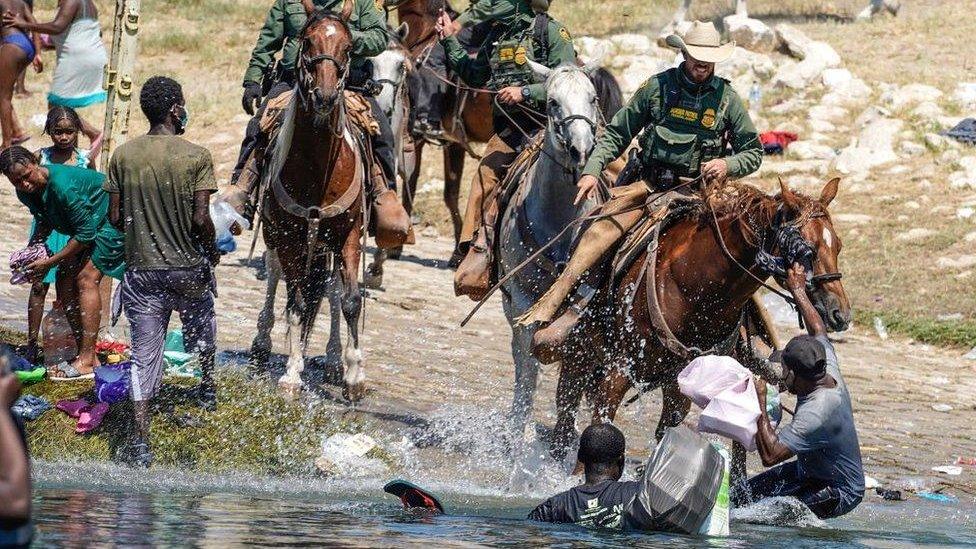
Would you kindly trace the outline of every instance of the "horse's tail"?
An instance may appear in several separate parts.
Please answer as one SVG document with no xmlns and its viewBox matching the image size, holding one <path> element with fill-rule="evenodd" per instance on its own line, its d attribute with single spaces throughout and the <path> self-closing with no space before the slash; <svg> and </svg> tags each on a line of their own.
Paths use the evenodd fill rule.
<svg viewBox="0 0 976 549">
<path fill-rule="evenodd" d="M 600 108 L 603 115 L 606 120 L 610 120 L 623 106 L 623 95 L 619 83 L 611 72 L 605 68 L 601 67 L 591 74 L 591 80 L 596 90 Z"/>
</svg>

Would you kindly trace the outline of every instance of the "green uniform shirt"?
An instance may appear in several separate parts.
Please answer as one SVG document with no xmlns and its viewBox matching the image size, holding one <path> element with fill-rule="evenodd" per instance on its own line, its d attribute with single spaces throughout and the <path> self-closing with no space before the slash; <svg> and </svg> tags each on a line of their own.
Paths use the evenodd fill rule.
<svg viewBox="0 0 976 549">
<path fill-rule="evenodd" d="M 244 82 L 261 83 L 266 70 L 273 64 L 275 54 L 280 51 L 282 68 L 287 71 L 293 70 L 299 46 L 298 37 L 307 20 L 307 14 L 300 0 L 276 0 L 269 12 L 252 53 L 249 64 L 244 76 Z M 353 39 L 351 66 L 355 67 L 359 65 L 367 58 L 377 55 L 386 49 L 388 42 L 385 13 L 378 9 L 372 0 L 354 0 L 354 6 L 348 23 Z M 312 0 L 315 6 L 340 12 L 344 0 Z"/>
<path fill-rule="evenodd" d="M 658 122 L 678 133 L 687 134 L 696 123 L 701 126 L 698 133 L 726 134 L 733 152 L 731 156 L 718 148 L 694 155 L 697 164 L 714 157 L 726 157 L 729 178 L 741 178 L 757 170 L 762 162 L 763 150 L 753 123 L 742 100 L 730 85 L 714 76 L 699 87 L 685 76 L 680 66 L 650 78 L 640 87 L 625 107 L 614 116 L 599 140 L 584 169 L 584 174 L 598 176 L 607 165 L 622 154 L 634 137 L 643 130 L 641 146 L 650 145 Z M 677 82 L 681 94 L 676 103 L 669 106 L 662 101 L 662 82 Z M 662 105 L 685 118 L 680 124 L 673 124 L 668 118 L 669 113 L 661 113 Z M 699 166 L 685 166 L 686 173 L 697 175 Z M 719 105 L 713 112 L 709 112 L 709 105 Z"/>
<path fill-rule="evenodd" d="M 109 164 L 105 190 L 112 193 L 121 193 L 125 231 L 125 256 L 128 269 L 179 269 L 197 266 L 206 259 L 194 240 L 192 221 L 194 193 L 198 191 L 217 191 L 217 186 L 210 151 L 178 136 L 166 135 L 142 135 L 122 144 L 113 154 Z"/>
<path fill-rule="evenodd" d="M 502 20 L 512 12 L 511 3 L 505 0 L 472 0 L 468 8 L 457 17 L 456 22 L 463 28 L 473 26 L 486 21 L 495 20 Z"/>
<path fill-rule="evenodd" d="M 106 176 L 97 171 L 65 165 L 45 165 L 49 173 L 48 183 L 42 191 L 37 193 L 24 193 L 17 191 L 18 198 L 30 211 L 39 225 L 48 227 L 73 239 L 92 246 L 91 259 L 97 268 L 106 275 L 121 279 L 125 266 L 123 262 L 124 236 L 108 222 L 107 216 L 109 203 L 108 196 L 101 187 Z"/>
<path fill-rule="evenodd" d="M 534 17 L 530 15 L 518 14 L 513 24 L 496 22 L 486 37 L 485 41 L 476 58 L 471 59 L 464 48 L 454 35 L 441 41 L 446 50 L 448 63 L 451 68 L 467 85 L 497 90 L 513 83 L 507 82 L 500 82 L 493 73 L 491 61 L 500 43 L 531 38 Z M 549 44 L 548 51 L 543 51 L 539 44 L 534 43 L 530 59 L 551 68 L 564 64 L 576 64 L 576 56 L 569 33 L 562 25 L 550 18 L 547 31 Z M 534 83 L 531 78 L 531 71 L 524 59 L 516 55 L 512 60 L 517 64 L 524 67 L 525 78 L 521 84 L 527 87 L 529 92 L 528 99 L 536 103 L 542 103 L 546 100 L 545 83 Z"/>
</svg>

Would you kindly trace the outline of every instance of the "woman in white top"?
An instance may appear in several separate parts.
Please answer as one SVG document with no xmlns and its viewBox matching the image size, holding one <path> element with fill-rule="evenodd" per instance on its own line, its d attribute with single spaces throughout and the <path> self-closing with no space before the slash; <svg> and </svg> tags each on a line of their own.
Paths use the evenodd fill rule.
<svg viewBox="0 0 976 549">
<path fill-rule="evenodd" d="M 49 106 L 64 106 L 76 109 L 104 102 L 107 96 L 102 84 L 104 68 L 108 59 L 102 40 L 97 10 L 92 0 L 59 0 L 58 11 L 53 21 L 46 23 L 30 22 L 23 14 L 5 13 L 3 17 L 3 25 L 16 27 L 25 32 L 45 33 L 51 35 L 56 47 L 57 61 L 48 98 Z M 97 139 L 100 132 L 82 119 L 82 132 L 92 141 Z"/>
</svg>

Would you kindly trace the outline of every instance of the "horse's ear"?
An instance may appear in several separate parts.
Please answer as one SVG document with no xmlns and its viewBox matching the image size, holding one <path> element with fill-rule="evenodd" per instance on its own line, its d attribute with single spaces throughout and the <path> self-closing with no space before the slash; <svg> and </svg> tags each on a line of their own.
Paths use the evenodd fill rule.
<svg viewBox="0 0 976 549">
<path fill-rule="evenodd" d="M 836 196 L 838 192 L 840 179 L 839 177 L 835 177 L 826 184 L 822 190 L 819 200 L 825 209 L 827 208 Z"/>
<path fill-rule="evenodd" d="M 301 0 L 301 3 L 306 12 L 307 16 L 311 16 L 317 9 L 312 0 Z"/>
<path fill-rule="evenodd" d="M 779 181 L 781 192 L 781 197 L 784 205 L 788 211 L 795 212 L 800 211 L 802 205 L 799 197 L 792 191 L 784 180 L 780 176 Z"/>
<path fill-rule="evenodd" d="M 341 11 L 340 16 L 343 21 L 349 21 L 354 7 L 354 0 L 344 0 L 343 7 Z"/>
<path fill-rule="evenodd" d="M 548 78 L 552 71 L 551 69 L 534 61 L 527 59 L 529 65 L 534 77 L 537 82 L 544 82 Z"/>
<path fill-rule="evenodd" d="M 403 42 L 409 34 L 409 25 L 407 22 L 403 22 L 395 31 L 395 36 L 397 37 L 398 41 Z"/>
</svg>

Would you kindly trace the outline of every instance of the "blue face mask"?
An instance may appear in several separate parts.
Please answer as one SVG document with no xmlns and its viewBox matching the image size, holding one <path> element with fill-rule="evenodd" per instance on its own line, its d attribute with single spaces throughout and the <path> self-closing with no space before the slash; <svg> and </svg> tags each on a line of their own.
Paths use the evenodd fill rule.
<svg viewBox="0 0 976 549">
<path fill-rule="evenodd" d="M 188 124 L 190 116 L 188 108 L 185 104 L 181 106 L 182 112 L 178 119 L 178 125 L 176 128 L 176 133 L 179 135 L 185 133 L 186 128 Z"/>
</svg>

